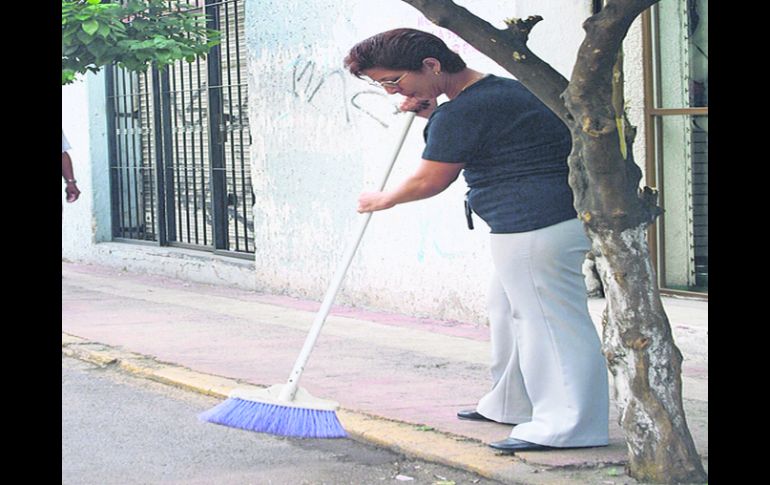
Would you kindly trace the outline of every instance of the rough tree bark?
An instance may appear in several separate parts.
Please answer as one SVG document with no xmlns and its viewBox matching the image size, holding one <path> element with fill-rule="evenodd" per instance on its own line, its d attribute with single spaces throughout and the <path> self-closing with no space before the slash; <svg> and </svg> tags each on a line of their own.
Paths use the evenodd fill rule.
<svg viewBox="0 0 770 485">
<path fill-rule="evenodd" d="M 660 483 L 694 483 L 708 481 L 687 425 L 682 403 L 681 354 L 673 340 L 670 325 L 662 305 L 647 242 L 647 227 L 662 212 L 657 205 L 655 192 L 646 187 L 640 190 L 641 171 L 631 153 L 636 130 L 628 123 L 623 107 L 622 42 L 635 18 L 659 0 L 607 0 L 602 10 L 584 22 L 585 36 L 569 81 L 527 48 L 528 34 L 541 17 L 506 20 L 507 29 L 498 29 L 450 0 L 402 0 L 420 11 L 434 23 L 452 31 L 514 75 L 564 121 L 572 131 L 573 149 L 569 158 L 570 184 L 575 196 L 575 207 L 591 240 L 607 301 L 603 322 L 603 346 L 609 369 L 614 376 L 614 391 L 628 448 L 627 474 L 639 480 Z"/>
</svg>

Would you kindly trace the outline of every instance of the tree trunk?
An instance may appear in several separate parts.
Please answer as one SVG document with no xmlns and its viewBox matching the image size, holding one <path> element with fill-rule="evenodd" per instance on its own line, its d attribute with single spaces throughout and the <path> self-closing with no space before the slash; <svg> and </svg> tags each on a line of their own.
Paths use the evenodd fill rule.
<svg viewBox="0 0 770 485">
<path fill-rule="evenodd" d="M 642 172 L 633 160 L 632 147 L 635 134 L 623 111 L 621 46 L 630 25 L 640 13 L 659 0 L 607 0 L 603 9 L 584 23 L 586 33 L 569 83 L 565 86 L 563 77 L 529 50 L 526 45 L 530 30 L 541 18 L 507 19 L 507 30 L 500 30 L 449 0 L 402 0 L 416 8 L 437 25 L 448 28 L 509 71 L 559 116 L 572 129 L 573 149 L 569 159 L 570 174 L 569 181 L 575 197 L 575 207 L 591 241 L 607 299 L 604 322 L 603 347 L 610 371 L 614 375 L 615 393 L 629 454 L 627 473 L 638 480 L 660 483 L 705 482 L 707 477 L 687 426 L 682 404 L 681 367 L 682 356 L 673 341 L 670 325 L 662 305 L 647 244 L 646 229 L 661 212 L 655 201 L 656 195 L 650 188 L 639 189 Z"/>
<path fill-rule="evenodd" d="M 655 274 L 650 262 L 645 225 L 620 231 L 588 229 L 597 263 L 604 285 L 607 303 L 603 321 L 603 349 L 614 380 L 615 401 L 620 411 L 620 423 L 624 431 L 629 453 L 627 473 L 638 480 L 656 483 L 683 483 L 706 482 L 707 478 L 688 429 L 682 404 L 681 354 L 673 340 L 670 326 L 659 297 Z"/>
</svg>

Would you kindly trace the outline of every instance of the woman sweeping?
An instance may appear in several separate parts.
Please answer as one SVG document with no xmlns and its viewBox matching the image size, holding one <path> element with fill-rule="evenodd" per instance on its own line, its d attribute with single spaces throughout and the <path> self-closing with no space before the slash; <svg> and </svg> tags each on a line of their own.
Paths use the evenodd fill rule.
<svg viewBox="0 0 770 485">
<path fill-rule="evenodd" d="M 489 446 L 508 452 L 608 445 L 608 374 L 599 339 L 588 312 L 586 292 L 581 266 L 590 245 L 574 209 L 572 193 L 568 183 L 567 158 L 571 149 L 571 136 L 564 123 L 518 81 L 474 71 L 437 36 L 414 29 L 394 29 L 371 37 L 353 46 L 344 62 L 348 70 L 359 78 L 365 77 L 391 94 L 406 96 L 400 108 L 428 119 L 424 134 L 426 144 L 417 170 L 392 190 L 363 193 L 359 199 L 358 212 L 382 211 L 399 204 L 431 197 L 445 190 L 462 172 L 468 187 L 468 205 L 491 229 L 490 244 L 494 269 L 488 300 L 492 355 L 491 371 L 493 384 L 474 409 L 458 411 L 458 418 L 514 424 L 510 436 Z M 450 100 L 437 106 L 436 99 L 443 94 Z"/>
</svg>

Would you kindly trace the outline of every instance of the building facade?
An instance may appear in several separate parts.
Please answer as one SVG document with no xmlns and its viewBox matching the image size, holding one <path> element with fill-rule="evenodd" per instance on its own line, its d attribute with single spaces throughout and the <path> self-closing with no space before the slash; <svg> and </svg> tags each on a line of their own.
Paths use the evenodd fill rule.
<svg viewBox="0 0 770 485">
<path fill-rule="evenodd" d="M 402 1 L 366 2 L 359 0 L 229 0 L 197 3 L 208 13 L 211 26 L 225 33 L 223 43 L 203 61 L 136 76 L 111 68 L 62 89 L 62 125 L 73 146 L 71 153 L 83 196 L 64 210 L 62 250 L 64 259 L 102 264 L 316 300 L 322 296 L 361 217 L 355 211 L 358 194 L 375 186 L 388 162 L 405 119 L 395 111 L 398 101 L 344 71 L 341 61 L 354 42 L 394 27 L 413 27 L 438 34 L 475 69 L 505 76 L 511 75 L 452 33 L 436 26 Z M 645 171 L 645 184 L 659 188 L 665 215 L 650 233 L 663 288 L 707 296 L 708 251 L 707 222 L 707 8 L 698 0 L 663 0 L 657 9 L 635 23 L 624 44 L 627 108 L 631 122 L 639 128 L 633 155 Z M 337 303 L 441 319 L 485 323 L 485 294 L 491 270 L 486 227 L 479 219 L 473 232 L 466 229 L 463 208 L 464 183 L 460 180 L 440 195 L 375 214 L 343 284 Z M 544 16 L 531 35 L 531 48 L 568 78 L 583 34 L 581 22 L 600 6 L 591 1 L 560 0 L 556 2 L 480 0 L 468 8 L 502 29 L 504 17 Z M 410 173 L 421 157 L 423 119 L 415 120 L 389 180 L 394 182 Z"/>
</svg>

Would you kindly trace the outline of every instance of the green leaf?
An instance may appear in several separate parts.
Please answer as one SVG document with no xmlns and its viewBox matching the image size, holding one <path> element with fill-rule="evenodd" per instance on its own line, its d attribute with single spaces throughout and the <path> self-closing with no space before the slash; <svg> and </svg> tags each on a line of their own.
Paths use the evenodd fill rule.
<svg viewBox="0 0 770 485">
<path fill-rule="evenodd" d="M 62 48 L 62 55 L 68 56 L 73 54 L 78 51 L 79 47 L 80 46 L 72 45 L 63 45 Z"/>
<path fill-rule="evenodd" d="M 88 4 L 92 5 L 96 5 L 101 3 L 101 0 L 88 0 Z"/>
<path fill-rule="evenodd" d="M 109 46 L 108 46 L 102 42 L 92 42 L 87 48 L 94 56 L 101 57 L 109 50 Z"/>
<path fill-rule="evenodd" d="M 170 43 L 165 37 L 158 35 L 153 38 L 152 43 L 156 48 L 166 48 L 168 47 Z"/>
<path fill-rule="evenodd" d="M 99 25 L 98 21 L 92 19 L 92 20 L 85 21 L 82 25 L 82 28 L 84 32 L 91 36 L 99 29 Z"/>
<path fill-rule="evenodd" d="M 108 36 L 110 34 L 111 30 L 110 26 L 108 24 L 102 23 L 99 26 L 98 31 L 98 35 L 99 35 L 104 38 Z"/>
<path fill-rule="evenodd" d="M 79 31 L 77 35 L 77 39 L 81 42 L 86 45 L 89 44 L 93 41 L 94 37 L 91 36 L 82 31 Z"/>
<path fill-rule="evenodd" d="M 74 82 L 75 76 L 75 72 L 71 70 L 67 69 L 66 70 L 62 70 L 62 85 L 70 84 L 70 83 Z"/>
</svg>

